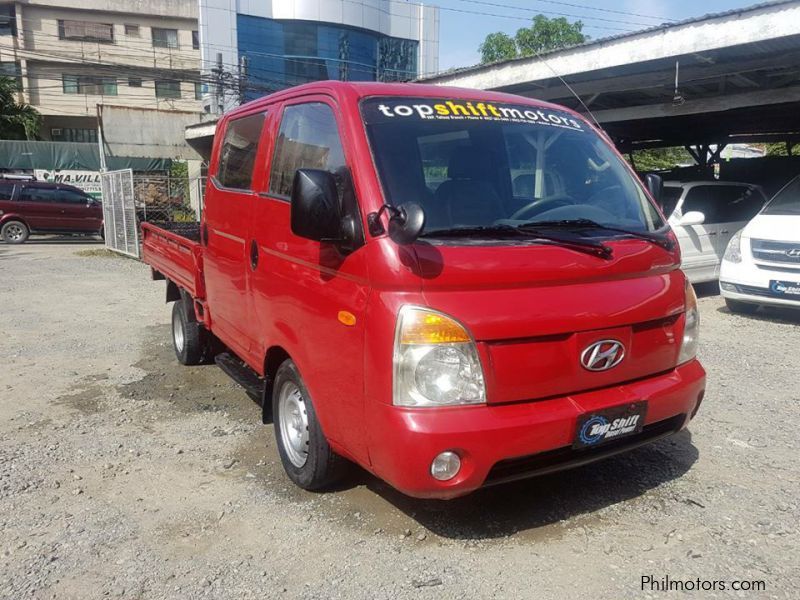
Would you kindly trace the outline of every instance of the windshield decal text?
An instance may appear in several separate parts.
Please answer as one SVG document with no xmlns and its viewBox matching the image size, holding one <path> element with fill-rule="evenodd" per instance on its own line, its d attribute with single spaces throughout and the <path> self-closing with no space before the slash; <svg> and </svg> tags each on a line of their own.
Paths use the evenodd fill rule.
<svg viewBox="0 0 800 600">
<path fill-rule="evenodd" d="M 392 119 L 415 118 L 426 120 L 469 120 L 514 122 L 540 124 L 580 131 L 584 130 L 581 121 L 566 114 L 544 109 L 537 109 L 533 107 L 500 105 L 489 102 L 481 102 L 444 100 L 442 101 L 422 102 L 410 104 L 384 102 L 378 104 L 376 108 L 386 120 Z"/>
</svg>

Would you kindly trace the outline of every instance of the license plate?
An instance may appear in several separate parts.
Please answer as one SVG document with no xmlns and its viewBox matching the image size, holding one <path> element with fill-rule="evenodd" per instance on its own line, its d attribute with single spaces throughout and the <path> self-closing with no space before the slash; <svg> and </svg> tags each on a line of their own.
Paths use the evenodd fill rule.
<svg viewBox="0 0 800 600">
<path fill-rule="evenodd" d="M 648 404 L 644 401 L 640 401 L 586 414 L 579 418 L 573 443 L 573 448 L 583 448 L 597 446 L 641 432 L 644 424 Z"/>
<path fill-rule="evenodd" d="M 796 296 L 800 297 L 800 283 L 774 280 L 770 280 L 770 289 L 774 294 L 784 296 Z"/>
</svg>

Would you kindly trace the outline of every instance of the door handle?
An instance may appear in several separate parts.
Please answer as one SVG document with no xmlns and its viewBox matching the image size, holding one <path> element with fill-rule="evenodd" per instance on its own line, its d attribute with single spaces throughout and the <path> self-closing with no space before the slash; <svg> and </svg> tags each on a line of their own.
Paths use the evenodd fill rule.
<svg viewBox="0 0 800 600">
<path fill-rule="evenodd" d="M 257 267 L 259 259 L 259 255 L 258 248 L 256 241 L 252 239 L 250 246 L 250 265 L 252 270 L 255 271 Z"/>
<path fill-rule="evenodd" d="M 730 232 L 727 230 L 721 230 L 720 233 L 723 234 L 727 234 Z"/>
<path fill-rule="evenodd" d="M 709 234 L 707 235 L 711 236 L 715 236 L 719 233 L 715 231 L 712 231 L 707 233 Z"/>
</svg>

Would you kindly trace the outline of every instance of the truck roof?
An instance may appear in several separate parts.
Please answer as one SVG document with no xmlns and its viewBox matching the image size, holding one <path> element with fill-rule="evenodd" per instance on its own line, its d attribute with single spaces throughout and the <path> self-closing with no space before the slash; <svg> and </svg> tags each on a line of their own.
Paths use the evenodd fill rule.
<svg viewBox="0 0 800 600">
<path fill-rule="evenodd" d="M 570 109 L 556 104 L 506 93 L 466 88 L 414 83 L 345 82 L 330 80 L 313 82 L 285 89 L 249 102 L 229 112 L 226 116 L 233 116 L 240 113 L 250 112 L 257 107 L 285 98 L 318 93 L 330 95 L 340 100 L 349 100 L 375 96 L 404 96 L 414 98 L 425 97 L 469 100 L 474 101 L 490 101 L 560 110 L 585 119 L 581 115 Z"/>
</svg>

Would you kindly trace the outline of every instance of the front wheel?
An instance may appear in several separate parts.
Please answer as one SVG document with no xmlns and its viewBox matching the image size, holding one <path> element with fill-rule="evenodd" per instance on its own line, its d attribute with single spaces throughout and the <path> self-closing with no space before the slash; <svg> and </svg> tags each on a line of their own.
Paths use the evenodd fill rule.
<svg viewBox="0 0 800 600">
<path fill-rule="evenodd" d="M 20 244 L 26 241 L 30 234 L 28 227 L 23 223 L 19 221 L 9 221 L 4 224 L 0 230 L 0 237 L 8 243 L 11 244 Z"/>
<path fill-rule="evenodd" d="M 730 312 L 738 314 L 754 314 L 758 310 L 758 306 L 759 305 L 730 299 L 726 298 L 725 301 L 726 305 Z"/>
<path fill-rule="evenodd" d="M 341 479 L 347 469 L 347 461 L 333 452 L 321 428 L 311 399 L 295 364 L 291 359 L 286 359 L 278 369 L 275 376 L 272 401 L 274 428 L 280 457 L 285 471 L 291 480 L 300 487 L 307 490 L 320 490 L 329 486 Z"/>
</svg>

